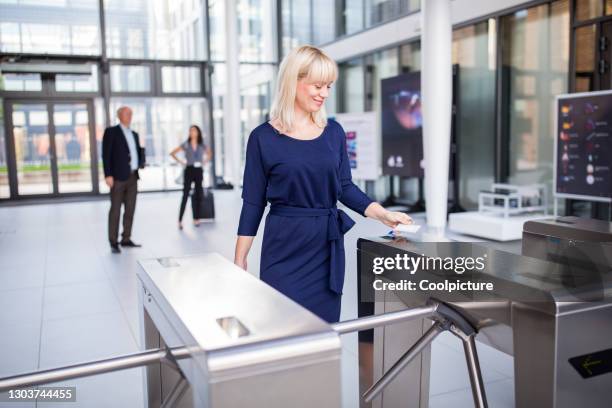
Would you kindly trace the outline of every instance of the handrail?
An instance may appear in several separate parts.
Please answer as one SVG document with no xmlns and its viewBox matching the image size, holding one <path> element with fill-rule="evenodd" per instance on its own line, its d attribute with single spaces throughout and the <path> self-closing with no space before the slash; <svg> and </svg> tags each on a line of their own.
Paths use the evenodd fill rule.
<svg viewBox="0 0 612 408">
<path fill-rule="evenodd" d="M 4 378 L 0 378 L 0 392 L 4 392 L 11 389 L 27 387 L 56 382 L 110 372 L 162 362 L 166 362 L 172 365 L 172 359 L 168 357 L 172 350 L 157 348 L 110 358 L 76 364 L 68 366 L 54 368 L 22 374 Z M 184 348 L 179 348 L 179 350 L 174 349 L 172 352 L 179 351 Z"/>
<path fill-rule="evenodd" d="M 22 388 L 51 383 L 127 369 L 162 362 L 167 364 L 180 371 L 175 360 L 191 356 L 192 351 L 186 347 L 178 347 L 176 348 L 159 348 L 146 350 L 135 353 L 61 367 L 54 368 L 15 375 L 10 377 L 0 378 L 0 393 L 11 389 Z M 437 302 L 430 302 L 425 306 L 355 319 L 331 324 L 332 329 L 340 335 L 371 329 L 382 326 L 424 318 L 430 318 L 439 317 L 440 314 L 438 310 L 441 305 Z"/>
</svg>

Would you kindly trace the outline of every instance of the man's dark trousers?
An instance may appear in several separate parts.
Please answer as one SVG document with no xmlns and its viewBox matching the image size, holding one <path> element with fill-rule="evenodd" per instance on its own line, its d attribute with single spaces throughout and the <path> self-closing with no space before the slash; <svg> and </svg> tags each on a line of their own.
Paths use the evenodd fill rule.
<svg viewBox="0 0 612 408">
<path fill-rule="evenodd" d="M 122 238 L 121 242 L 125 242 L 130 240 L 133 220 L 135 210 L 137 193 L 137 183 L 138 177 L 137 172 L 132 172 L 126 181 L 114 180 L 113 186 L 110 191 L 111 205 L 108 223 L 109 240 L 111 245 L 117 244 L 121 206 L 124 205 L 123 225 Z"/>
</svg>

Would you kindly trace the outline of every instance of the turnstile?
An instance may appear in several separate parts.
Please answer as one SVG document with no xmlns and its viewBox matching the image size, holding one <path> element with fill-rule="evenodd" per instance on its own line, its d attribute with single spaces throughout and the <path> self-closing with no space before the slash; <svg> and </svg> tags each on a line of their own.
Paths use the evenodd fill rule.
<svg viewBox="0 0 612 408">
<path fill-rule="evenodd" d="M 176 357 L 180 372 L 159 362 L 146 368 L 145 400 L 148 407 L 172 406 L 185 392 L 184 406 L 219 408 L 260 407 L 328 407 L 340 407 L 340 362 L 341 346 L 339 336 L 328 324 L 270 287 L 217 254 L 212 253 L 199 256 L 140 260 L 142 270 L 137 273 L 141 286 L 140 296 L 142 315 L 141 332 L 146 350 L 167 346 L 170 350 L 181 350 L 182 355 Z"/>
<path fill-rule="evenodd" d="M 313 314 L 217 254 L 211 253 L 198 256 L 141 260 L 142 270 L 138 272 L 141 316 L 142 351 L 98 360 L 14 375 L 0 379 L 0 396 L 6 391 L 107 373 L 146 365 L 144 386 L 145 406 L 158 408 L 185 407 L 227 408 L 244 407 L 343 407 L 340 396 L 340 335 L 425 318 L 430 319 L 431 327 L 380 380 L 364 395 L 365 401 L 374 398 L 388 386 L 429 344 L 441 332 L 449 330 L 463 341 L 475 403 L 478 408 L 486 408 L 486 399 L 474 341 L 477 329 L 455 308 L 433 300 L 417 307 L 328 325 Z"/>
<path fill-rule="evenodd" d="M 217 254 L 144 260 L 138 272 L 143 352 L 0 378 L 0 392 L 147 365 L 145 381 L 145 404 L 150 407 L 194 406 L 199 407 L 340 407 L 340 334 L 375 328 L 375 366 L 379 380 L 365 395 L 366 401 L 375 398 L 374 407 L 428 407 L 429 344 L 440 331 L 449 330 L 463 341 L 476 407 L 486 407 L 485 391 L 479 369 L 474 337 L 514 356 L 515 368 L 515 401 L 517 407 L 608 407 L 612 398 L 612 226 L 566 218 L 525 226 L 524 250 L 530 257 L 479 246 L 489 259 L 481 275 L 496 283 L 494 294 L 486 298 L 469 296 L 462 300 L 439 291 L 434 298 L 426 293 L 384 291 L 376 304 L 377 315 L 330 325 Z M 463 247 L 439 246 L 383 238 L 358 241 L 360 264 L 368 263 L 372 256 L 391 256 L 401 252 L 417 256 L 465 256 Z M 399 281 L 404 276 L 391 272 L 383 276 L 386 281 Z M 436 273 L 427 276 L 435 281 Z"/>
<path fill-rule="evenodd" d="M 365 394 L 365 401 L 374 398 L 403 371 L 405 366 L 418 356 L 439 333 L 449 330 L 463 341 L 475 403 L 478 408 L 486 408 L 486 400 L 474 340 L 477 330 L 457 309 L 436 301 L 391 313 L 340 322 L 329 325 L 283 295 L 215 253 L 198 256 L 141 260 L 142 270 L 138 273 L 141 320 L 142 350 L 135 353 L 14 375 L 0 379 L 0 396 L 7 391 L 138 367 L 147 366 L 144 386 L 145 406 L 158 408 L 185 407 L 227 408 L 244 407 L 343 407 L 340 396 L 340 335 L 425 318 L 431 319 L 431 329 L 410 348 L 399 362 Z"/>
<path fill-rule="evenodd" d="M 436 299 L 451 304 L 478 329 L 478 340 L 514 356 L 515 388 L 515 407 L 575 408 L 580 406 L 604 408 L 612 405 L 612 242 L 612 224 L 590 220 L 586 221 L 565 217 L 551 221 L 533 222 L 525 227 L 523 246 L 526 256 L 477 245 L 487 257 L 486 267 L 481 273 L 487 280 L 495 283 L 495 293 L 485 298 L 466 297 L 463 301 L 442 292 L 436 292 Z M 426 347 L 419 357 L 406 367 L 373 403 L 373 407 L 428 407 L 430 355 Z M 376 329 L 374 336 L 375 380 L 391 368 L 405 351 L 431 328 L 431 320 L 422 319 Z M 361 239 L 358 244 L 359 264 L 371 264 L 371 258 L 405 253 L 411 256 L 461 256 L 461 246 L 440 245 L 385 238 Z M 376 293 L 375 313 L 380 314 L 422 305 L 429 297 L 425 292 L 387 291 Z M 376 277 L 387 282 L 400 282 L 406 275 L 397 271 L 390 271 Z M 432 282 L 440 277 L 422 271 Z M 362 277 L 362 286 L 372 283 Z"/>
</svg>

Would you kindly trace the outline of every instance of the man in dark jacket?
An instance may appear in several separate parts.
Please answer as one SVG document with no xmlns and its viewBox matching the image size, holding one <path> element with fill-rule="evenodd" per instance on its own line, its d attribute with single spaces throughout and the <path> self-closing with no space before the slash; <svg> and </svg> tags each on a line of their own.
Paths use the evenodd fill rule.
<svg viewBox="0 0 612 408">
<path fill-rule="evenodd" d="M 141 149 L 138 134 L 130 129 L 132 117 L 132 111 L 129 107 L 123 106 L 117 110 L 117 117 L 120 123 L 116 126 L 107 128 L 104 133 L 102 145 L 102 157 L 104 168 L 105 180 L 110 189 L 111 204 L 108 222 L 108 236 L 112 253 L 120 253 L 118 238 L 119 222 L 122 202 L 124 205 L 123 226 L 121 246 L 126 247 L 141 247 L 131 240 L 131 232 L 136 202 L 137 191 L 138 169 L 144 167 L 144 155 Z"/>
</svg>

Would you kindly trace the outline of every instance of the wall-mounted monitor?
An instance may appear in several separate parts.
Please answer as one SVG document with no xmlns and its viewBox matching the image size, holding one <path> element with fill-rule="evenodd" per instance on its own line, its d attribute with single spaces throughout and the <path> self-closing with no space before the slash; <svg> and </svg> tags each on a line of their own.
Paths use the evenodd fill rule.
<svg viewBox="0 0 612 408">
<path fill-rule="evenodd" d="M 558 96 L 556 102 L 555 163 L 554 190 L 556 197 L 608 202 L 612 202 L 612 91 L 600 91 L 596 92 L 568 94 Z"/>
<path fill-rule="evenodd" d="M 382 161 L 383 175 L 395 175 L 407 177 L 423 177 L 423 152 L 422 129 L 423 120 L 421 104 L 420 72 L 413 72 L 381 80 L 381 101 Z"/>
</svg>

